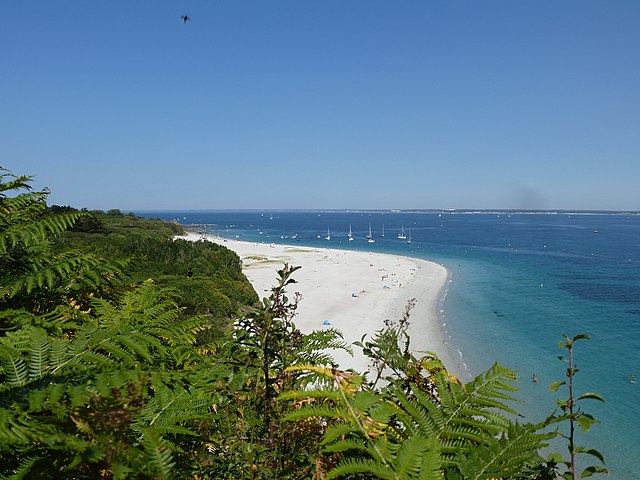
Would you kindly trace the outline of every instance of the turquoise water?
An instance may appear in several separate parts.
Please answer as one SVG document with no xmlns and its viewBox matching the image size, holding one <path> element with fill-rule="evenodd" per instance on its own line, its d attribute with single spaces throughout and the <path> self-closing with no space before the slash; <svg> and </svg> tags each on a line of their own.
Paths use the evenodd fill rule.
<svg viewBox="0 0 640 480">
<path fill-rule="evenodd" d="M 554 409 L 554 397 L 547 388 L 552 381 L 563 380 L 566 367 L 557 357 L 563 353 L 557 346 L 562 334 L 588 333 L 592 340 L 577 343 L 576 362 L 580 371 L 575 379 L 578 393 L 593 391 L 605 397 L 606 403 L 583 403 L 584 409 L 602 421 L 580 442 L 603 452 L 613 479 L 630 479 L 640 477 L 636 459 L 640 458 L 640 418 L 635 409 L 640 399 L 640 385 L 628 382 L 629 375 L 640 375 L 640 215 L 407 214 L 403 213 L 277 211 L 270 212 L 137 212 L 143 215 L 178 220 L 184 224 L 206 224 L 211 233 L 247 240 L 395 253 L 432 260 L 445 265 L 451 273 L 442 320 L 453 356 L 468 379 L 487 369 L 496 361 L 517 371 L 521 380 L 519 397 L 528 400 L 517 407 L 529 421 L 538 421 Z M 402 227 L 411 238 L 411 244 L 396 238 Z M 376 243 L 366 242 L 370 222 Z M 346 241 L 350 225 L 355 241 Z M 331 232 L 331 241 L 324 240 L 328 228 Z M 530 381 L 533 373 L 540 379 L 537 383 Z"/>
</svg>

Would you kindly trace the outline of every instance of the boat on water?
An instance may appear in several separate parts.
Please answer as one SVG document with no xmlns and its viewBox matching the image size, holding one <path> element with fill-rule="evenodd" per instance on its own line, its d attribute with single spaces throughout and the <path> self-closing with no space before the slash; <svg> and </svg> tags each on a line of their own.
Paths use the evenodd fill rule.
<svg viewBox="0 0 640 480">
<path fill-rule="evenodd" d="M 401 233 L 400 233 L 397 238 L 403 240 L 407 238 L 405 234 L 404 228 L 402 225 L 401 229 Z"/>
<path fill-rule="evenodd" d="M 385 236 L 384 231 L 384 223 L 382 226 L 382 232 L 381 237 L 384 237 Z"/>
<path fill-rule="evenodd" d="M 405 242 L 409 244 L 411 243 L 411 229 L 409 229 L 409 237 L 407 241 Z"/>
<path fill-rule="evenodd" d="M 368 243 L 374 243 L 375 241 L 372 237 L 371 226 L 369 223 L 369 233 L 367 239 L 368 237 Z"/>
<path fill-rule="evenodd" d="M 348 236 L 348 241 L 352 241 L 354 240 L 352 234 L 352 229 L 350 224 L 350 226 Z"/>
<path fill-rule="evenodd" d="M 331 237 L 329 227 L 327 231 L 327 237 L 326 235 L 325 240 L 331 240 Z"/>
</svg>

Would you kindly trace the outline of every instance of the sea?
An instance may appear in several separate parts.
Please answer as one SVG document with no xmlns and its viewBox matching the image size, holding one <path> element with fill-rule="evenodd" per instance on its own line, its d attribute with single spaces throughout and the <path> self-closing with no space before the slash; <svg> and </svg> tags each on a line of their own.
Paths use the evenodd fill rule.
<svg viewBox="0 0 640 480">
<path fill-rule="evenodd" d="M 556 408 L 556 399 L 567 399 L 567 390 L 561 387 L 555 394 L 548 389 L 552 382 L 565 380 L 567 351 L 558 347 L 563 335 L 587 334 L 590 338 L 575 343 L 574 360 L 578 370 L 574 382 L 577 396 L 594 391 L 606 401 L 580 400 L 579 407 L 599 421 L 586 435 L 578 434 L 577 444 L 598 450 L 604 455 L 610 479 L 640 479 L 640 283 L 640 214 L 473 212 L 322 211 L 240 211 L 134 212 L 139 215 L 176 221 L 222 237 L 258 242 L 391 253 L 434 261 L 447 267 L 449 276 L 438 314 L 452 356 L 466 381 L 498 363 L 517 371 L 520 403 L 513 405 L 522 415 L 521 421 L 540 422 Z M 564 455 L 567 444 L 553 444 Z M 367 242 L 370 227 L 375 242 Z M 350 229 L 355 240 L 347 241 Z M 595 459 L 580 465 L 598 464 Z"/>
</svg>

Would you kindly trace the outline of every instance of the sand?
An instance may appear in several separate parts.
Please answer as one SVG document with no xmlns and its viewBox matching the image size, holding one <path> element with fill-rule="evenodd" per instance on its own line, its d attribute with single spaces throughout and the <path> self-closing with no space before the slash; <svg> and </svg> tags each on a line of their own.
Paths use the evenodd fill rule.
<svg viewBox="0 0 640 480">
<path fill-rule="evenodd" d="M 243 262 L 243 271 L 261 298 L 268 296 L 272 287 L 277 284 L 277 272 L 285 263 L 302 267 L 292 275 L 297 282 L 288 288 L 289 299 L 296 291 L 303 295 L 293 322 L 304 334 L 317 329 L 336 328 L 348 343 L 361 340 L 363 334 L 370 338 L 375 331 L 383 328 L 385 319 L 399 320 L 411 299 L 417 299 L 411 312 L 409 329 L 412 350 L 419 357 L 423 351 L 435 352 L 450 371 L 455 372 L 455 364 L 451 361 L 439 322 L 438 307 L 447 279 L 447 270 L 439 264 L 414 258 L 369 252 L 246 242 L 191 233 L 181 238 L 195 241 L 204 239 L 218 243 L 237 253 Z M 354 356 L 338 351 L 333 356 L 342 369 L 351 369 L 361 373 L 368 370 L 368 359 L 354 346 Z"/>
</svg>

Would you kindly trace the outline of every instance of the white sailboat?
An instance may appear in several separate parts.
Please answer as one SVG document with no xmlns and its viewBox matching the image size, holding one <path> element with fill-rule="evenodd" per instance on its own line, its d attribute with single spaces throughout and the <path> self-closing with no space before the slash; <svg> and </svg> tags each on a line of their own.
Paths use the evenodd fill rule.
<svg viewBox="0 0 640 480">
<path fill-rule="evenodd" d="M 400 239 L 405 239 L 407 238 L 404 231 L 404 227 L 402 225 L 401 232 L 398 236 L 397 238 Z"/>
<path fill-rule="evenodd" d="M 371 231 L 371 225 L 369 222 L 369 234 L 365 237 L 369 239 L 372 238 Z"/>
<path fill-rule="evenodd" d="M 368 243 L 374 243 L 375 241 L 372 237 L 371 229 L 371 225 L 369 223 L 369 228 Z"/>
<path fill-rule="evenodd" d="M 385 235 L 384 232 L 384 223 L 382 226 L 382 232 L 381 237 L 385 238 L 384 237 Z"/>
<path fill-rule="evenodd" d="M 331 240 L 331 237 L 329 228 L 328 227 L 328 232 L 326 238 L 325 236 L 325 240 Z"/>
<path fill-rule="evenodd" d="M 352 229 L 350 224 L 350 227 L 348 235 L 348 241 L 352 241 L 354 240 L 352 234 Z"/>
<path fill-rule="evenodd" d="M 411 242 L 411 229 L 409 229 L 409 237 L 406 243 L 410 244 Z"/>
</svg>

